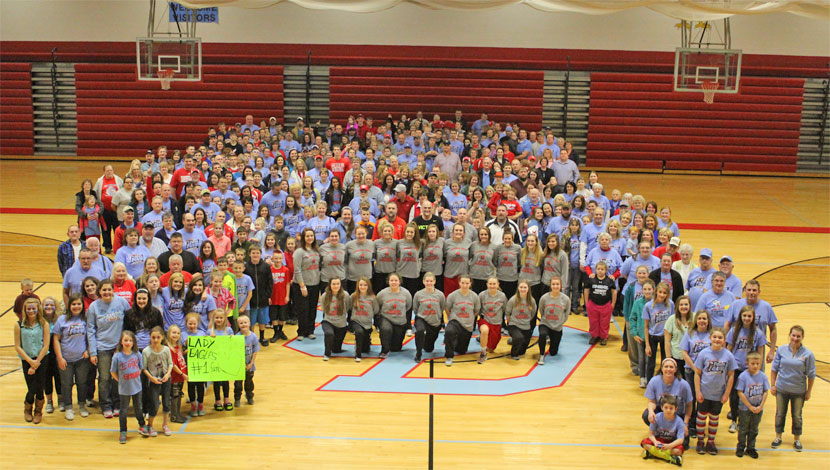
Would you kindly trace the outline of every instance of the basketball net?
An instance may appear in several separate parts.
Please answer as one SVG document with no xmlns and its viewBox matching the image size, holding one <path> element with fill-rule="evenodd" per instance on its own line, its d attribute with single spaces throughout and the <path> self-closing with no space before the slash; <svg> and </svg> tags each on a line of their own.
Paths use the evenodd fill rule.
<svg viewBox="0 0 830 470">
<path fill-rule="evenodd" d="M 171 86 L 171 82 L 175 71 L 170 69 L 161 69 L 157 71 L 157 75 L 160 81 L 162 90 L 169 90 Z"/>
<path fill-rule="evenodd" d="M 705 81 L 701 83 L 701 89 L 703 90 L 704 98 L 704 102 L 711 105 L 714 101 L 714 97 L 719 85 L 717 82 L 709 81 Z"/>
</svg>

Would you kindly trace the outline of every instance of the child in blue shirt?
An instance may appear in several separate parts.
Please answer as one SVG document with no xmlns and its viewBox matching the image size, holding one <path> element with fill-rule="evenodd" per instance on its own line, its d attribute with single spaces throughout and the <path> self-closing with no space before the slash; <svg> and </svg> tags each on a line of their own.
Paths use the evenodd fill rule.
<svg viewBox="0 0 830 470">
<path fill-rule="evenodd" d="M 730 415 L 732 422 L 729 428 L 729 432 L 733 433 L 737 432 L 738 426 L 739 399 L 737 388 L 737 378 L 747 368 L 746 359 L 748 353 L 754 351 L 762 353 L 766 342 L 765 335 L 757 328 L 756 316 L 753 306 L 744 306 L 739 313 L 736 320 L 727 334 L 727 348 L 732 352 L 736 362 L 735 380 L 730 395 Z"/>
<path fill-rule="evenodd" d="M 737 392 L 740 399 L 739 414 L 738 442 L 736 450 L 736 456 L 741 457 L 745 454 L 756 460 L 759 456 L 755 448 L 756 439 L 770 384 L 765 374 L 761 372 L 762 354 L 754 350 L 746 355 L 747 369 L 740 374 L 737 381 Z"/>
<path fill-rule="evenodd" d="M 718 328 L 713 328 L 710 332 L 711 346 L 700 353 L 694 363 L 695 374 L 696 398 L 698 403 L 697 426 L 698 441 L 696 450 L 698 454 L 706 454 L 717 455 L 718 451 L 715 445 L 719 415 L 723 405 L 728 401 L 734 378 L 735 360 L 731 352 L 724 348 L 725 338 L 724 332 Z M 708 419 L 709 435 L 708 440 L 704 445 L 704 437 Z"/>
<path fill-rule="evenodd" d="M 242 335 L 245 339 L 245 349 L 246 371 L 244 383 L 244 389 L 248 406 L 254 404 L 254 396 L 253 392 L 254 388 L 253 377 L 256 369 L 255 364 L 256 355 L 260 349 L 260 344 L 256 334 L 250 330 L 251 322 L 250 318 L 246 315 L 241 315 L 238 319 L 238 324 L 239 330 L 238 335 Z M 234 406 L 239 408 L 243 389 L 243 380 L 237 380 L 234 384 Z"/>
<path fill-rule="evenodd" d="M 143 368 L 143 357 L 136 349 L 136 338 L 133 332 L 126 330 L 121 333 L 116 353 L 112 356 L 110 372 L 112 377 L 118 384 L 118 391 L 120 398 L 120 408 L 124 412 L 119 414 L 120 435 L 119 442 L 125 445 L 127 438 L 127 412 L 131 399 L 139 426 L 139 433 L 144 437 L 149 437 L 149 433 L 145 426 L 142 410 L 142 395 L 141 372 Z"/>
<path fill-rule="evenodd" d="M 656 414 L 654 422 L 650 424 L 648 437 L 639 444 L 644 448 L 643 458 L 648 459 L 652 456 L 682 467 L 682 455 L 684 451 L 683 442 L 685 435 L 685 426 L 682 418 L 676 415 L 677 405 L 677 399 L 672 395 L 666 395 L 662 401 L 662 412 Z"/>
</svg>

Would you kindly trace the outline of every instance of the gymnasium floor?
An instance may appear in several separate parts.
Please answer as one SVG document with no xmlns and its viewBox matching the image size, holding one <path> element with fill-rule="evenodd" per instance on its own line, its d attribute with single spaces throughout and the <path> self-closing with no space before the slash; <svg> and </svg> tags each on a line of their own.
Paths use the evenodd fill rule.
<svg viewBox="0 0 830 470">
<path fill-rule="evenodd" d="M 382 361 L 370 358 L 357 365 L 349 358 L 320 361 L 322 335 L 314 342 L 280 342 L 260 352 L 257 362 L 255 406 L 243 406 L 230 413 L 212 413 L 174 428 L 174 436 L 142 440 L 133 432 L 126 447 L 117 444 L 117 422 L 96 414 L 67 423 L 57 412 L 36 426 L 23 422 L 20 409 L 25 387 L 13 349 L 11 306 L 21 278 L 31 277 L 40 296 L 61 294 L 55 252 L 74 216 L 49 213 L 51 209 L 71 209 L 81 180 L 100 176 L 101 163 L 0 161 L 0 313 L 0 379 L 0 467 L 56 468 L 115 467 L 121 458 L 139 468 L 152 465 L 169 466 L 188 458 L 186 466 L 204 468 L 279 467 L 297 469 L 427 468 L 429 441 L 429 394 L 434 396 L 434 468 L 656 468 L 667 464 L 641 460 L 637 444 L 647 432 L 639 417 L 646 404 L 635 378 L 628 373 L 618 327 L 612 324 L 609 345 L 588 349 L 585 317 L 570 317 L 560 356 L 537 369 L 534 345 L 520 362 L 495 357 L 482 366 L 474 363 L 475 354 L 459 357 L 451 369 L 436 361 L 433 381 L 429 382 L 429 365 L 411 363 L 411 354 Z M 774 399 L 768 400 L 758 441 L 761 460 L 734 457 L 735 435 L 727 433 L 725 414 L 717 437 L 721 455 L 714 457 L 687 453 L 684 467 L 697 468 L 715 464 L 736 468 L 826 468 L 830 462 L 830 333 L 830 190 L 826 179 L 600 173 L 604 186 L 633 192 L 672 207 L 675 221 L 694 227 L 681 230 L 682 239 L 696 248 L 711 247 L 717 257 L 727 253 L 735 259 L 735 274 L 745 281 L 757 276 L 762 284 L 761 297 L 773 303 L 779 319 L 779 344 L 786 342 L 788 328 L 797 322 L 806 328 L 805 344 L 820 362 L 813 397 L 804 407 L 804 453 L 794 453 L 787 433 L 781 450 L 772 451 Z M 122 175 L 128 165 L 119 162 L 115 170 Z M 508 351 L 504 340 L 498 352 Z"/>
</svg>

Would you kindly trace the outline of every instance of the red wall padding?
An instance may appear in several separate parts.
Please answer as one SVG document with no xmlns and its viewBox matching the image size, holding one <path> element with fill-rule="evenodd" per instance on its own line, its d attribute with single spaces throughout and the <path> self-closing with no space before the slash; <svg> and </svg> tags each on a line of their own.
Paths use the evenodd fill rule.
<svg viewBox="0 0 830 470">
<path fill-rule="evenodd" d="M 660 74 L 593 73 L 591 79 L 591 102 L 587 156 L 588 166 L 661 168 L 683 170 L 709 170 L 795 172 L 797 158 L 804 80 L 789 78 L 742 77 L 738 94 L 716 94 L 714 104 L 704 104 L 702 93 L 673 92 L 672 75 Z"/>
<path fill-rule="evenodd" d="M 221 121 L 230 123 L 243 122 L 245 114 L 252 114 L 256 124 L 274 115 L 281 123 L 283 116 L 283 68 L 275 66 L 215 65 L 203 65 L 201 82 L 173 82 L 170 90 L 161 90 L 158 81 L 138 81 L 135 64 L 76 64 L 75 70 L 78 122 L 78 156 L 131 156 L 140 158 L 146 150 L 164 144 L 176 150 L 204 140 L 208 128 Z"/>
<path fill-rule="evenodd" d="M 418 111 L 423 111 L 425 119 L 432 121 L 434 114 L 439 114 L 443 120 L 453 120 L 455 109 L 461 109 L 470 123 L 479 118 L 482 112 L 487 112 L 489 119 L 502 123 L 518 122 L 524 127 L 535 130 L 540 128 L 542 120 L 544 73 L 539 71 L 491 70 L 443 68 L 330 67 L 330 117 L 334 122 L 345 123 L 348 116 L 360 113 L 372 116 L 376 122 L 384 120 L 389 113 L 397 120 L 402 113 L 411 118 Z"/>
<path fill-rule="evenodd" d="M 30 63 L 19 63 L 1 62 L 0 67 L 0 155 L 32 155 L 34 148 L 33 114 L 32 99 L 31 68 Z"/>
</svg>

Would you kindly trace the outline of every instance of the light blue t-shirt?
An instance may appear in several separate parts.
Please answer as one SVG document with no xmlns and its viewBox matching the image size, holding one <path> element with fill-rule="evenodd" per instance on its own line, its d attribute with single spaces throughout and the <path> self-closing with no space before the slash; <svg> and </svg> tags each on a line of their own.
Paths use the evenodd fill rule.
<svg viewBox="0 0 830 470">
<path fill-rule="evenodd" d="M 61 347 L 61 352 L 63 357 L 68 363 L 72 363 L 82 359 L 84 354 L 87 350 L 86 323 L 79 315 L 68 319 L 62 314 L 57 320 L 53 329 L 53 335 L 58 337 Z"/>
<path fill-rule="evenodd" d="M 662 337 L 664 334 L 664 327 L 667 320 L 674 313 L 674 305 L 672 301 L 668 299 L 667 304 L 663 303 L 658 303 L 654 301 L 650 301 L 645 304 L 642 314 L 642 319 L 649 320 L 649 335 Z"/>
<path fill-rule="evenodd" d="M 97 351 L 114 350 L 118 346 L 123 328 L 123 322 L 125 314 L 130 308 L 129 303 L 121 297 L 114 296 L 110 303 L 105 303 L 102 299 L 94 300 L 87 310 L 87 337 L 90 356 L 97 356 Z"/>
<path fill-rule="evenodd" d="M 717 294 L 711 290 L 703 294 L 697 302 L 695 306 L 694 311 L 706 310 L 709 314 L 711 323 L 713 327 L 723 327 L 731 317 L 730 305 L 735 301 L 735 296 L 725 288 L 721 294 Z"/>
<path fill-rule="evenodd" d="M 142 386 L 140 377 L 143 366 L 143 356 L 134 350 L 131 354 L 127 355 L 122 352 L 117 352 L 113 355 L 111 365 L 110 371 L 115 373 L 118 377 L 118 389 L 119 395 L 130 396 L 134 395 L 142 391 Z"/>
<path fill-rule="evenodd" d="M 251 331 L 245 338 L 245 359 L 246 365 L 251 363 L 253 358 L 253 354 L 259 352 L 260 348 L 260 344 L 257 335 Z M 256 367 L 257 366 L 253 365 L 250 370 L 252 372 L 256 371 Z M 240 335 L 243 333 L 239 332 L 236 334 Z"/>
<path fill-rule="evenodd" d="M 673 442 L 678 439 L 685 439 L 685 427 L 684 422 L 678 411 L 675 415 L 674 420 L 670 421 L 666 418 L 663 412 L 657 413 L 655 416 L 655 422 L 650 424 L 649 428 L 656 438 L 663 442 L 668 443 Z"/>
<path fill-rule="evenodd" d="M 769 380 L 763 372 L 759 370 L 755 375 L 751 375 L 749 371 L 745 370 L 738 376 L 736 389 L 744 393 L 749 402 L 754 406 L 760 405 L 763 399 L 763 396 L 770 388 Z M 743 411 L 748 411 L 748 409 L 742 400 L 740 400 L 739 409 Z"/>
<path fill-rule="evenodd" d="M 720 401 L 725 392 L 728 379 L 728 374 L 736 369 L 736 362 L 733 355 L 725 347 L 716 352 L 710 347 L 701 352 L 695 361 L 695 367 L 701 370 L 701 392 L 706 400 Z"/>
</svg>

